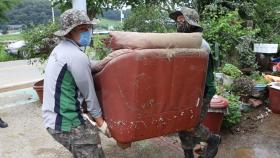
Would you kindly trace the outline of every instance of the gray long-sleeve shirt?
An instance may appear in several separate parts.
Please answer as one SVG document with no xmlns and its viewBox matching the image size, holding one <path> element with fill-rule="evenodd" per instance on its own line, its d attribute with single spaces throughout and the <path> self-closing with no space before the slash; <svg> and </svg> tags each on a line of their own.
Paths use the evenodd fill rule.
<svg viewBox="0 0 280 158">
<path fill-rule="evenodd" d="M 87 109 L 94 118 L 100 117 L 102 114 L 100 106 L 96 96 L 92 77 L 91 72 L 91 65 L 89 60 L 87 56 L 83 53 L 75 42 L 71 40 L 67 39 L 58 44 L 52 52 L 48 60 L 45 70 L 44 85 L 43 104 L 42 108 L 45 127 L 53 129 L 60 131 L 70 131 L 72 127 L 78 126 L 85 121 L 84 120 L 81 114 L 81 100 L 85 100 L 87 104 L 88 109 Z"/>
</svg>

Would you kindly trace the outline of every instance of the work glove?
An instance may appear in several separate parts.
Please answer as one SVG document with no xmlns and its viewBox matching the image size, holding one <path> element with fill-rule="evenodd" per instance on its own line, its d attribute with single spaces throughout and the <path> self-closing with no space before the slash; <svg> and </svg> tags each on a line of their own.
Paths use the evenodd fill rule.
<svg viewBox="0 0 280 158">
<path fill-rule="evenodd" d="M 94 126 L 96 126 L 101 132 L 102 133 L 109 138 L 111 138 L 111 134 L 108 127 L 107 123 L 106 123 L 104 119 L 102 126 L 99 127 L 96 123 L 96 122 L 93 121 L 92 117 L 87 114 L 84 113 L 83 115 L 90 123 L 91 124 Z"/>
<path fill-rule="evenodd" d="M 101 132 L 102 133 L 109 138 L 111 138 L 111 134 L 108 127 L 107 123 L 104 121 L 101 127 L 96 126 L 98 127 L 98 128 Z"/>
</svg>

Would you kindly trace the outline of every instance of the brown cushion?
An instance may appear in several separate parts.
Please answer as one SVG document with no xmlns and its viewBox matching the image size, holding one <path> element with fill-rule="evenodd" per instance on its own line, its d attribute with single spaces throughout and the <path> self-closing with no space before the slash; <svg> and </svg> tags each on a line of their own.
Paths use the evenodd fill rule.
<svg viewBox="0 0 280 158">
<path fill-rule="evenodd" d="M 97 62 L 93 65 L 92 64 L 92 69 L 93 73 L 96 73 L 101 71 L 105 66 L 105 65 L 113 59 L 120 56 L 124 54 L 132 53 L 133 51 L 129 49 L 120 49 L 122 50 L 117 50 L 109 54 L 102 60 Z"/>
<path fill-rule="evenodd" d="M 109 41 L 107 41 L 107 47 L 109 47 L 113 49 L 113 50 L 122 49 L 154 49 L 159 48 L 157 49 L 164 48 L 199 48 L 201 47 L 202 39 L 202 34 L 200 33 L 149 33 L 127 32 L 122 32 L 117 31 L 113 32 L 109 32 L 111 37 Z"/>
</svg>

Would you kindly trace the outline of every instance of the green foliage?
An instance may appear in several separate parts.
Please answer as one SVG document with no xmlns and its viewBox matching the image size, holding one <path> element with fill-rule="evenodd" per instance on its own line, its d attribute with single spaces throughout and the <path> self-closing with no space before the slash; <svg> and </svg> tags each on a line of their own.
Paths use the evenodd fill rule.
<svg viewBox="0 0 280 158">
<path fill-rule="evenodd" d="M 8 34 L 4 35 L 1 35 L 0 38 L 0 42 L 9 41 L 11 40 L 14 41 L 22 40 L 23 38 L 21 34 Z"/>
<path fill-rule="evenodd" d="M 168 18 L 168 14 L 166 11 L 162 11 L 158 6 L 153 6 L 155 5 L 148 6 L 142 5 L 132 10 L 132 14 L 124 21 L 124 30 L 130 31 L 145 32 L 166 32 L 170 31 L 170 28 L 173 28 L 174 30 L 174 26 L 171 26 L 169 29 L 167 22 Z"/>
<path fill-rule="evenodd" d="M 223 96 L 227 95 L 230 88 L 229 86 L 226 86 L 221 83 L 222 82 L 217 82 L 216 85 L 216 95 L 220 95 Z"/>
<path fill-rule="evenodd" d="M 235 66 L 231 64 L 225 64 L 222 68 L 221 70 L 222 72 L 223 73 L 234 78 L 240 77 L 243 73 Z"/>
<path fill-rule="evenodd" d="M 8 32 L 8 28 L 6 26 L 2 31 L 1 33 L 3 34 L 7 34 Z"/>
<path fill-rule="evenodd" d="M 10 54 L 6 53 L 4 49 L 4 46 L 0 44 L 0 62 L 9 61 L 13 60 L 17 60 L 19 58 L 15 56 Z"/>
<path fill-rule="evenodd" d="M 239 101 L 239 97 L 232 94 L 231 94 L 227 96 L 226 95 L 226 99 L 228 99 L 229 103 L 228 109 L 228 113 L 224 118 L 222 125 L 222 127 L 227 129 L 232 127 L 240 122 L 241 116 L 240 108 L 241 102 Z"/>
<path fill-rule="evenodd" d="M 102 28 L 107 30 L 110 26 L 114 28 L 114 31 L 116 27 L 117 28 L 121 27 L 121 22 L 116 20 L 111 20 L 102 18 L 101 20 L 100 18 L 100 23 L 99 23 L 94 27 L 98 29 L 98 28 Z"/>
<path fill-rule="evenodd" d="M 252 72 L 250 76 L 250 78 L 254 80 L 256 84 L 265 84 L 265 85 L 269 83 L 267 80 L 266 81 L 264 77 L 261 73 L 260 75 L 260 72 L 256 71 L 254 72 Z"/>
<path fill-rule="evenodd" d="M 280 78 L 280 72 L 279 71 L 275 71 L 270 74 L 274 76 L 279 76 Z"/>
<path fill-rule="evenodd" d="M 210 6 L 204 11 L 203 16 L 202 25 L 204 29 L 204 38 L 210 43 L 214 46 L 213 44 L 218 43 L 219 47 L 219 52 L 218 56 L 216 53 L 216 58 L 218 57 L 222 63 L 223 64 L 227 62 L 229 63 L 233 63 L 233 61 L 240 60 L 244 60 L 238 58 L 238 54 L 234 51 L 233 51 L 238 44 L 243 43 L 243 40 L 240 38 L 244 36 L 254 37 L 254 36 L 258 30 L 257 30 L 246 28 L 241 25 L 243 21 L 239 16 L 238 11 L 228 11 L 228 10 L 224 8 L 220 8 L 217 6 Z M 250 47 L 247 44 L 246 46 L 243 50 L 247 51 L 251 51 L 247 49 Z M 237 58 L 234 58 L 232 62 L 231 57 L 235 57 L 237 56 Z"/>
<path fill-rule="evenodd" d="M 94 54 L 95 59 L 100 60 L 107 56 L 107 54 L 111 53 L 110 52 L 110 49 L 106 48 L 104 42 L 103 44 L 102 40 L 109 37 L 106 35 L 94 35 L 93 38 L 93 46 L 94 50 L 92 51 L 96 52 Z"/>
<path fill-rule="evenodd" d="M 266 42 L 271 43 L 280 43 L 280 12 L 279 14 L 280 7 L 279 3 L 280 4 L 279 0 L 268 0 L 270 1 L 264 0 L 255 0 L 254 5 L 253 4 L 255 12 L 254 13 L 254 20 L 256 24 L 256 26 L 260 29 L 260 33 L 259 31 L 258 36 L 260 37 L 260 41 L 264 43 Z"/>
<path fill-rule="evenodd" d="M 51 21 L 52 20 L 51 3 L 50 1 L 46 0 L 21 0 L 21 2 L 14 6 L 6 15 L 9 20 L 6 24 L 13 25 L 17 24 L 21 24 L 29 26 L 31 24 L 35 24 L 33 25 L 40 24 L 45 24 Z M 60 11 L 56 8 L 54 8 L 56 18 L 58 16 L 59 12 Z"/>
<path fill-rule="evenodd" d="M 27 43 L 25 47 L 24 46 L 23 51 L 28 53 L 28 57 L 39 57 L 42 59 L 46 59 L 58 42 L 58 40 L 53 34 L 57 29 L 58 31 L 58 25 L 56 24 L 50 23 L 48 24 L 43 24 L 35 26 L 34 26 L 23 32 L 23 37 L 26 43 Z"/>
<path fill-rule="evenodd" d="M 0 3 L 0 21 L 1 23 L 7 20 L 6 16 L 5 15 L 6 11 L 10 10 L 12 7 L 12 6 L 16 4 L 19 0 L 1 0 Z"/>
<path fill-rule="evenodd" d="M 173 10 L 177 6 L 175 5 L 181 6 L 188 5 L 186 6 L 190 6 L 194 3 L 192 1 L 188 2 L 184 0 L 125 0 L 127 1 L 119 0 L 105 0 L 107 1 L 101 0 L 87 0 L 87 11 L 90 18 L 94 18 L 98 14 L 102 14 L 104 10 L 104 8 L 107 9 L 109 8 L 114 9 L 119 9 L 123 7 L 124 6 L 132 6 L 130 7 L 135 8 L 141 5 L 148 5 L 146 6 L 152 5 L 159 6 L 159 7 L 169 11 Z M 63 12 L 68 9 L 72 7 L 72 0 L 51 0 L 53 1 L 55 6 L 58 6 L 61 11 Z"/>
<path fill-rule="evenodd" d="M 193 0 L 189 2 L 190 4 L 189 5 L 194 8 L 196 8 L 196 10 L 197 10 L 199 14 L 201 14 L 205 8 L 205 6 L 206 6 L 214 2 L 216 0 Z"/>
<path fill-rule="evenodd" d="M 109 9 L 107 10 L 105 9 L 102 14 L 101 14 L 97 16 L 98 18 L 101 17 L 112 20 L 116 20 L 120 21 L 121 19 L 121 11 L 118 9 Z M 122 10 L 124 17 L 125 18 L 127 18 L 131 12 L 131 9 L 125 9 L 127 10 Z"/>
<path fill-rule="evenodd" d="M 253 89 L 255 85 L 255 84 L 251 78 L 246 76 L 244 76 L 234 79 L 232 86 L 232 90 L 236 95 L 243 96 L 250 96 L 252 93 Z"/>
<path fill-rule="evenodd" d="M 256 42 L 255 41 L 253 37 L 249 35 L 250 36 L 244 36 L 241 38 L 239 39 L 241 40 L 236 47 L 237 51 L 238 51 L 238 55 L 239 67 L 242 68 L 249 68 L 256 69 L 257 67 L 256 59 L 256 55 L 254 51 L 253 53 L 252 47 L 252 43 Z"/>
</svg>

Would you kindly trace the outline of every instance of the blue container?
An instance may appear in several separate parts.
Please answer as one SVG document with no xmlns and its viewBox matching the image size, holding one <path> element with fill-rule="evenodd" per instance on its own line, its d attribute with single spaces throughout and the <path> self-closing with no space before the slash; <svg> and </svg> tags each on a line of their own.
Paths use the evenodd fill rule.
<svg viewBox="0 0 280 158">
<path fill-rule="evenodd" d="M 280 62 L 280 57 L 273 59 L 272 62 Z"/>
<path fill-rule="evenodd" d="M 257 91 L 262 91 L 266 89 L 267 85 L 265 84 L 259 84 L 255 85 L 254 89 Z"/>
</svg>

